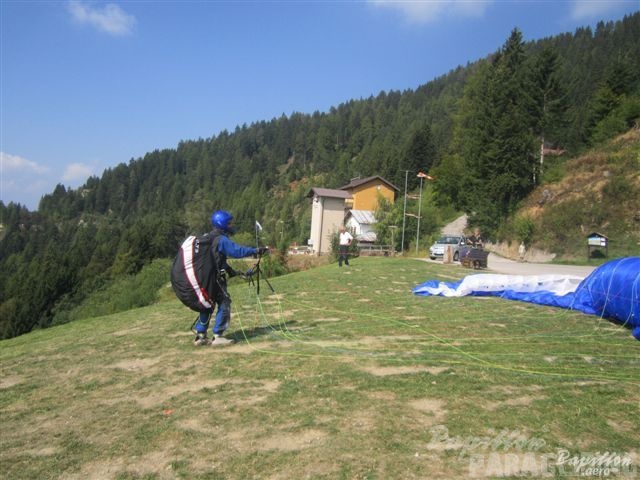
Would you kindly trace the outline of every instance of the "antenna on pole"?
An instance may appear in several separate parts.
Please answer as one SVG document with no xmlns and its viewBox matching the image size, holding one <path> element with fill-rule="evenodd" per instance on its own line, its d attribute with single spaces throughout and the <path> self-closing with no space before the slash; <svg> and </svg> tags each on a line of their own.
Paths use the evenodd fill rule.
<svg viewBox="0 0 640 480">
<path fill-rule="evenodd" d="M 420 193 L 419 197 L 418 220 L 417 228 L 416 249 L 416 254 L 418 254 L 419 245 L 420 227 L 421 209 L 422 197 L 423 179 L 432 180 L 434 178 L 420 171 L 417 175 L 418 178 L 420 178 Z"/>
<path fill-rule="evenodd" d="M 416 244 L 416 254 L 418 254 L 419 248 L 420 226 L 421 208 L 422 198 L 422 194 L 423 178 L 421 175 L 422 171 L 418 175 L 418 177 L 420 177 L 419 203 L 418 210 L 417 225 Z"/>
</svg>

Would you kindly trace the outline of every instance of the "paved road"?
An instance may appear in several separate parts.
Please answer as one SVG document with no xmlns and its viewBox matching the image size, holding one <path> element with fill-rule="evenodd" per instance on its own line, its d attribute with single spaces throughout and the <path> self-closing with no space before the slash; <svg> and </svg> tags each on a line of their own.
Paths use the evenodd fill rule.
<svg viewBox="0 0 640 480">
<path fill-rule="evenodd" d="M 580 266 L 539 263 L 519 262 L 507 259 L 491 252 L 488 257 L 488 266 L 487 270 L 476 270 L 468 269 L 469 274 L 476 273 L 496 273 L 514 275 L 542 275 L 547 274 L 570 275 L 586 278 L 596 267 L 592 266 Z M 422 260 L 428 262 L 441 263 L 441 260 L 431 260 L 427 258 Z"/>
<path fill-rule="evenodd" d="M 488 257 L 488 269 L 498 273 L 517 275 L 536 275 L 549 274 L 572 275 L 583 277 L 587 277 L 596 267 L 592 266 L 579 266 L 539 263 L 519 262 L 507 259 L 499 256 L 494 253 L 490 253 Z"/>
<path fill-rule="evenodd" d="M 560 265 L 556 264 L 539 263 L 519 262 L 507 259 L 491 252 L 488 257 L 488 268 L 487 273 L 497 273 L 515 275 L 539 275 L 548 274 L 571 275 L 579 276 L 585 278 L 595 269 L 595 267 L 585 266 Z M 467 223 L 467 216 L 463 215 L 444 227 L 441 232 L 454 235 L 462 235 Z M 432 260 L 425 259 L 427 262 Z"/>
</svg>

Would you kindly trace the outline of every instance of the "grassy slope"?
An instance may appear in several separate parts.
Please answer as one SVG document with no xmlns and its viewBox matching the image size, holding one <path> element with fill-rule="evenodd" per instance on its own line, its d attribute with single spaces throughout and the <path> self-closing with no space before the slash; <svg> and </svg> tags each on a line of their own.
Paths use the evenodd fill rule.
<svg viewBox="0 0 640 480">
<path fill-rule="evenodd" d="M 540 185 L 524 202 L 517 215 L 531 219 L 535 226 L 533 240 L 535 246 L 558 254 L 560 259 L 584 261 L 586 256 L 586 236 L 594 231 L 607 235 L 610 239 L 609 258 L 636 255 L 640 252 L 640 220 L 638 220 L 640 200 L 640 130 L 634 129 L 564 163 L 552 158 L 548 160 L 548 168 L 561 167 L 560 180 Z M 513 256 L 520 242 L 513 241 Z"/>
<path fill-rule="evenodd" d="M 408 259 L 358 258 L 349 269 L 329 265 L 271 280 L 279 295 L 269 295 L 263 282 L 260 303 L 246 285 L 235 286 L 231 334 L 242 343 L 223 350 L 192 347 L 189 327 L 194 316 L 165 290 L 162 303 L 110 316 L 79 321 L 0 342 L 0 406 L 2 417 L 0 457 L 3 478 L 112 478 L 123 479 L 146 478 L 467 478 L 471 473 L 471 454 L 493 453 L 479 448 L 465 454 L 463 443 L 474 437 L 494 437 L 501 432 L 545 445 L 533 448 L 500 447 L 494 453 L 514 462 L 511 473 L 533 469 L 521 461 L 565 449 L 573 453 L 606 451 L 632 455 L 638 465 L 640 398 L 640 345 L 626 329 L 597 318 L 567 311 L 490 298 L 426 298 L 413 296 L 410 289 L 427 278 L 450 280 L 468 273 L 460 267 L 430 264 Z M 451 442 L 436 440 L 446 427 Z M 504 473 L 493 463 L 494 475 Z"/>
</svg>

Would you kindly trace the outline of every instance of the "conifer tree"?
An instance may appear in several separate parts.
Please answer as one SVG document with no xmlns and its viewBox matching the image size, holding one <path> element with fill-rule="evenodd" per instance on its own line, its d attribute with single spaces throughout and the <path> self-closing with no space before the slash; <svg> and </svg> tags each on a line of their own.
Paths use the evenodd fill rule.
<svg viewBox="0 0 640 480">
<path fill-rule="evenodd" d="M 565 114 L 567 106 L 566 93 L 559 77 L 559 59 L 555 50 L 547 46 L 541 52 L 534 60 L 533 72 L 533 92 L 535 124 L 534 128 L 539 140 L 540 149 L 539 156 L 539 163 L 534 171 L 536 183 L 541 181 L 544 168 L 545 146 L 548 143 L 554 146 L 563 145 L 562 135 L 566 122 Z"/>
<path fill-rule="evenodd" d="M 404 158 L 402 170 L 409 170 L 409 188 L 413 189 L 417 186 L 418 182 L 416 175 L 419 171 L 428 172 L 435 162 L 435 148 L 432 141 L 431 130 L 427 123 L 415 128 L 408 139 L 406 143 L 403 155 Z"/>
<path fill-rule="evenodd" d="M 461 154 L 466 174 L 462 186 L 465 191 L 462 197 L 462 205 L 470 215 L 471 222 L 480 226 L 488 236 L 495 232 L 502 218 L 515 208 L 516 204 L 532 188 L 534 163 L 532 130 L 535 118 L 532 114 L 532 86 L 525 56 L 521 31 L 514 29 L 503 47 L 496 55 L 490 65 L 479 69 L 465 91 L 460 129 Z"/>
</svg>

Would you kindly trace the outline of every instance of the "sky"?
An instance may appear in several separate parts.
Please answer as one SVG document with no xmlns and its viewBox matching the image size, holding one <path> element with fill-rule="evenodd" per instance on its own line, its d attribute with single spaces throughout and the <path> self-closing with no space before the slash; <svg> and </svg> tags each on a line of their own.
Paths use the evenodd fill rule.
<svg viewBox="0 0 640 480">
<path fill-rule="evenodd" d="M 521 29 L 525 41 L 540 39 L 604 21 L 615 21 L 640 9 L 639 0 L 538 0 L 326 1 L 93 1 L 81 0 L 59 1 L 0 0 L 0 201 L 22 204 L 35 211 L 41 198 L 59 184 L 78 189 L 91 175 L 101 176 L 104 170 L 140 157 L 156 149 L 175 148 L 180 141 L 211 137 L 245 124 L 301 113 L 324 112 L 345 102 L 378 95 L 382 91 L 413 90 L 457 67 L 484 57 L 500 49 L 514 28 Z"/>
</svg>

